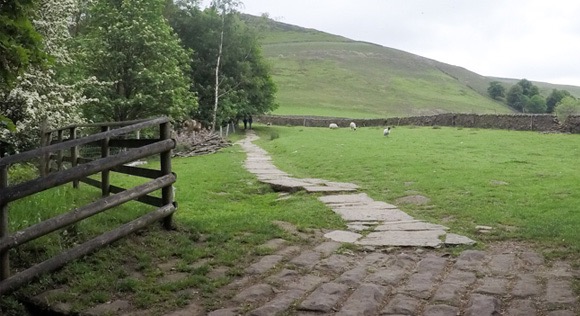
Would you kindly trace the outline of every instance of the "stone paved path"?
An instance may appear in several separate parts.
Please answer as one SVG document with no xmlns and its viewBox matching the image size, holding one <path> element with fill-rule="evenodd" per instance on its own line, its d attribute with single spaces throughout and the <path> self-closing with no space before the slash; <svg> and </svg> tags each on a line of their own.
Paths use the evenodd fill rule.
<svg viewBox="0 0 580 316">
<path fill-rule="evenodd" d="M 435 247 L 445 244 L 474 242 L 465 237 L 451 234 L 443 226 L 417 221 L 388 203 L 374 201 L 364 194 L 356 192 L 357 187 L 347 183 L 335 183 L 317 179 L 296 179 L 279 170 L 272 164 L 265 151 L 251 143 L 257 136 L 251 134 L 239 144 L 248 152 L 246 167 L 260 179 L 278 189 L 292 192 L 297 190 L 332 193 L 319 198 L 349 222 L 349 231 L 328 232 L 318 238 L 299 231 L 289 223 L 281 222 L 274 223 L 291 234 L 304 238 L 305 245 L 295 245 L 281 239 L 271 240 L 262 246 L 272 248 L 273 254 L 264 256 L 246 269 L 244 275 L 221 290 L 226 298 L 220 308 L 207 312 L 195 301 L 186 308 L 166 315 L 172 316 L 193 315 L 228 316 L 241 315 L 265 316 L 276 315 L 308 316 L 313 315 L 404 315 L 449 316 L 464 315 L 569 316 L 580 315 L 580 299 L 574 294 L 573 281 L 579 279 L 580 273 L 565 262 L 546 262 L 542 256 L 522 245 L 511 243 L 498 243 L 486 250 L 465 250 L 457 256 L 452 256 L 443 249 L 416 247 L 375 247 L 386 245 L 399 245 L 401 235 L 408 235 L 407 244 L 411 241 L 414 245 Z M 356 232 L 369 229 L 373 231 L 364 237 Z M 361 244 L 359 248 L 345 247 L 343 243 Z"/>
<path fill-rule="evenodd" d="M 258 138 L 256 134 L 250 130 L 246 138 L 238 143 L 247 153 L 245 167 L 251 172 L 255 174 L 260 181 L 271 185 L 276 191 L 295 192 L 299 190 L 314 193 L 332 194 L 318 198 L 348 223 L 349 231 L 333 231 L 324 236 L 334 241 L 353 243 L 365 246 L 413 246 L 438 247 L 444 245 L 472 244 L 476 242 L 466 237 L 446 232 L 448 228 L 444 226 L 432 224 L 417 220 L 400 210 L 394 205 L 384 202 L 374 200 L 364 193 L 356 193 L 358 186 L 351 183 L 341 183 L 318 179 L 300 179 L 292 177 L 274 166 L 267 152 L 252 142 Z M 363 236 L 357 232 L 371 232 Z"/>
</svg>

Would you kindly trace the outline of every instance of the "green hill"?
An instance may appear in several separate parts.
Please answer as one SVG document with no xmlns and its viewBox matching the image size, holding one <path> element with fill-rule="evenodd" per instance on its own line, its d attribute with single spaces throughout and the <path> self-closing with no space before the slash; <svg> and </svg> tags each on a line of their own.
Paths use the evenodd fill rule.
<svg viewBox="0 0 580 316">
<path fill-rule="evenodd" d="M 251 23 L 259 23 L 262 34 L 263 53 L 272 66 L 274 80 L 278 86 L 277 102 L 281 105 L 273 114 L 290 115 L 315 115 L 362 118 L 426 115 L 449 112 L 474 113 L 512 113 L 511 109 L 503 103 L 494 100 L 487 96 L 487 89 L 491 81 L 499 79 L 482 76 L 463 68 L 443 63 L 399 50 L 370 43 L 351 40 L 343 37 L 261 18 L 244 15 L 245 19 Z M 563 89 L 563 86 L 551 85 L 547 87 L 535 82 L 546 96 L 553 88 Z M 506 83 L 506 89 L 513 84 L 505 80 L 500 80 Z"/>
</svg>

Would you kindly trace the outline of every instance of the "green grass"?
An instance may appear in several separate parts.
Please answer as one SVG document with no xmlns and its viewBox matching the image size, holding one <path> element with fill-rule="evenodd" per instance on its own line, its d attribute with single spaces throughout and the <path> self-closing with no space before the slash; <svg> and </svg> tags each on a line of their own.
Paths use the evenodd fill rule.
<svg viewBox="0 0 580 316">
<path fill-rule="evenodd" d="M 389 138 L 383 137 L 381 128 L 362 128 L 358 130 L 292 127 L 268 127 L 257 125 L 255 130 L 262 136 L 258 143 L 270 153 L 279 168 L 297 177 L 312 177 L 356 183 L 374 199 L 390 202 L 410 194 L 422 194 L 433 200 L 429 206 L 398 205 L 414 217 L 449 226 L 453 232 L 469 236 L 483 244 L 499 240 L 518 240 L 535 244 L 549 256 L 567 259 L 578 265 L 580 249 L 580 214 L 576 211 L 580 201 L 578 186 L 580 137 L 576 135 L 469 129 L 396 127 Z M 24 311 L 15 298 L 32 296 L 48 289 L 64 287 L 65 291 L 53 294 L 49 299 L 52 303 L 70 303 L 74 312 L 102 302 L 125 299 L 135 306 L 156 315 L 185 306 L 192 295 L 187 289 L 196 289 L 207 308 L 217 307 L 221 299 L 217 289 L 243 273 L 243 269 L 259 256 L 271 251 L 259 246 L 271 238 L 282 238 L 303 243 L 271 223 L 275 220 L 291 222 L 307 233 L 310 228 L 345 228 L 342 220 L 310 194 L 298 193 L 286 200 L 276 201 L 278 195 L 243 168 L 244 153 L 234 145 L 213 155 L 173 159 L 173 169 L 177 174 L 176 197 L 180 207 L 175 215 L 176 230 L 166 231 L 155 225 L 68 265 L 57 272 L 43 277 L 11 295 L 0 298 L 0 311 L 6 315 L 19 315 Z M 151 210 L 139 203 L 132 202 L 67 229 L 66 233 L 57 232 L 11 252 L 12 270 L 18 270 Z M 63 186 L 10 205 L 11 232 L 94 199 L 100 192 L 82 184 L 80 191 Z M 127 187 L 144 181 L 114 174 L 112 184 Z M 490 235 L 478 235 L 474 229 L 477 224 L 495 227 Z M 180 279 L 159 283 L 158 279 L 175 272 L 185 273 Z M 208 274 L 217 267 L 228 270 L 222 277 L 212 278 Z M 176 268 L 173 272 L 162 267 L 169 263 Z M 157 161 L 152 161 L 147 167 L 158 168 Z"/>
<path fill-rule="evenodd" d="M 241 166 L 246 155 L 235 145 L 212 155 L 173 159 L 173 170 L 179 176 L 175 185 L 178 210 L 173 219 L 178 229 L 168 232 L 156 225 L 104 248 L 96 253 L 67 265 L 52 275 L 44 276 L 10 296 L 0 298 L 0 310 L 6 315 L 21 315 L 22 309 L 15 298 L 32 296 L 45 290 L 66 285 L 66 291 L 50 296 L 51 301 L 71 304 L 73 311 L 81 311 L 90 306 L 120 298 L 129 300 L 136 308 L 147 309 L 153 314 L 162 314 L 186 304 L 190 295 L 184 290 L 194 288 L 199 292 L 206 306 L 211 307 L 221 300 L 216 289 L 228 283 L 257 257 L 269 251 L 259 246 L 269 239 L 282 238 L 296 242 L 305 242 L 283 231 L 273 224 L 274 220 L 292 222 L 304 233 L 316 228 L 343 228 L 343 221 L 313 196 L 300 193 L 287 200 L 277 201 L 278 195 L 267 186 L 260 183 Z M 31 263 L 45 259 L 60 251 L 148 212 L 153 208 L 132 202 L 76 225 L 65 233 L 57 232 L 25 245 L 10 253 L 13 272 L 26 267 Z M 100 191 L 83 184 L 79 191 L 66 186 L 60 187 L 10 205 L 11 231 L 65 211 L 97 197 Z M 186 276 L 177 281 L 158 283 L 158 279 L 169 273 L 159 267 L 170 261 Z M 113 174 L 111 184 L 127 187 L 145 181 Z M 210 278 L 207 273 L 218 266 L 228 270 L 223 277 Z M 147 167 L 158 168 L 157 162 L 153 161 Z"/>
<path fill-rule="evenodd" d="M 336 117 L 362 118 L 431 115 L 445 112 L 489 114 L 513 112 L 504 104 L 491 99 L 487 92 L 490 82 L 499 80 L 508 88 L 522 78 L 510 79 L 486 77 L 461 67 L 440 62 L 395 49 L 349 39 L 343 37 L 270 20 L 266 21 L 246 16 L 246 20 L 259 26 L 264 54 L 271 66 L 274 80 L 278 87 L 276 99 L 280 107 L 272 113 L 282 115 L 318 115 Z M 576 96 L 580 96 L 580 87 L 534 82 L 539 88 L 543 96 L 547 97 L 554 88 L 567 90 Z"/>
<path fill-rule="evenodd" d="M 431 198 L 431 207 L 400 205 L 403 210 L 416 217 L 450 226 L 454 232 L 467 235 L 484 242 L 496 240 L 523 240 L 540 245 L 548 254 L 579 259 L 580 247 L 580 214 L 576 211 L 580 202 L 578 157 L 580 153 L 580 139 L 578 135 L 448 128 L 422 128 L 396 127 L 389 138 L 382 136 L 382 128 L 361 128 L 354 133 L 348 129 L 330 130 L 326 128 L 279 127 L 264 127 L 262 134 L 277 133 L 279 137 L 270 141 L 264 135 L 258 143 L 273 156 L 275 164 L 281 169 L 297 177 L 311 177 L 356 183 L 375 199 L 392 202 L 401 197 L 412 194 L 420 194 Z M 475 225 L 485 225 L 495 227 L 491 235 L 477 235 Z"/>
<path fill-rule="evenodd" d="M 442 71 L 432 62 L 407 53 L 371 44 L 358 42 L 328 42 L 288 42 L 268 44 L 264 45 L 264 53 L 272 66 L 274 79 L 279 88 L 277 100 L 281 106 L 273 114 L 289 114 L 343 116 L 352 112 L 357 113 L 356 117 L 383 117 L 425 115 L 445 112 L 506 113 L 511 112 L 507 107 L 474 90 L 455 78 Z"/>
</svg>

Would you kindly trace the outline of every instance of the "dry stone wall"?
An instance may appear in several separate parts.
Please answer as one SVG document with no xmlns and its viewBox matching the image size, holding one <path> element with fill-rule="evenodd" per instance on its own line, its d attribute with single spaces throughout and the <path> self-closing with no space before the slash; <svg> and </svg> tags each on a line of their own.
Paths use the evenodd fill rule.
<svg viewBox="0 0 580 316">
<path fill-rule="evenodd" d="M 310 116 L 286 116 L 264 115 L 257 118 L 260 123 L 287 126 L 328 127 L 332 122 L 343 128 L 348 128 L 350 122 L 355 122 L 359 127 L 376 126 L 452 126 L 474 128 L 481 128 L 515 130 L 522 131 L 538 131 L 549 132 L 558 131 L 574 133 L 580 133 L 580 116 L 573 116 L 567 119 L 562 126 L 556 116 L 548 114 L 515 114 L 511 115 L 499 114 L 473 114 L 448 113 L 429 116 L 399 117 L 380 119 L 356 119 Z"/>
</svg>

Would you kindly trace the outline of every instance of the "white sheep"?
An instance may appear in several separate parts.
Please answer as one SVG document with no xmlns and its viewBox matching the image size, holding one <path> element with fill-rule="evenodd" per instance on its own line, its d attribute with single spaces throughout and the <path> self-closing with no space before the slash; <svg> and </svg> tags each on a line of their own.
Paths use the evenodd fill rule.
<svg viewBox="0 0 580 316">
<path fill-rule="evenodd" d="M 350 125 L 351 130 L 352 130 L 356 131 L 357 127 L 355 123 L 356 122 L 351 122 Z"/>
<path fill-rule="evenodd" d="M 388 137 L 389 133 L 390 135 L 391 127 L 388 127 L 384 129 L 383 134 L 383 135 Z"/>
<path fill-rule="evenodd" d="M 338 125 L 334 123 L 331 123 L 329 126 L 330 129 L 338 129 Z"/>
</svg>

